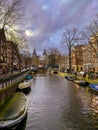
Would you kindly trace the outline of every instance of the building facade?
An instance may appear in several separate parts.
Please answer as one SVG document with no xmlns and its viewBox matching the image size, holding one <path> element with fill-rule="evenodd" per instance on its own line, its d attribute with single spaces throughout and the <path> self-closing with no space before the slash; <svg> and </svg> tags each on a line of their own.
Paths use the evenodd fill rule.
<svg viewBox="0 0 98 130">
<path fill-rule="evenodd" d="M 83 71 L 83 45 L 78 45 L 74 47 L 72 51 L 72 70 L 75 72 Z"/>
<path fill-rule="evenodd" d="M 7 59 L 6 46 L 6 38 L 5 34 L 4 29 L 0 29 L 0 74 L 5 74 L 6 73 L 7 63 Z"/>
</svg>

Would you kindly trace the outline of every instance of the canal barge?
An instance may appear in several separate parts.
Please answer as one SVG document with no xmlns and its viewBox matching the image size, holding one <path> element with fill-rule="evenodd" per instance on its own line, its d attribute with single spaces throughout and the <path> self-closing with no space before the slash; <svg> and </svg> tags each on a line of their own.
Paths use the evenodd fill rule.
<svg viewBox="0 0 98 130">
<path fill-rule="evenodd" d="M 16 93 L 7 101 L 0 106 L 0 129 L 13 128 L 17 127 L 20 122 L 24 119 L 25 119 L 25 118 L 27 114 L 27 107 L 25 94 L 22 93 L 22 92 L 18 92 Z"/>
</svg>

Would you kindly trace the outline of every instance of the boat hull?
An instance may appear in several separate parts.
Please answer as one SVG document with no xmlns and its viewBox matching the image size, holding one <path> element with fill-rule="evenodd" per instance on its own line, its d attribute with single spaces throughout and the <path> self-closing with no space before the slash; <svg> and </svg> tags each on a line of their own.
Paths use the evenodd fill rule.
<svg viewBox="0 0 98 130">
<path fill-rule="evenodd" d="M 66 79 L 70 81 L 74 81 L 74 78 L 70 76 L 65 76 Z"/>
<path fill-rule="evenodd" d="M 98 84 L 90 84 L 88 85 L 90 89 L 90 90 L 97 93 L 98 95 Z"/>
<path fill-rule="evenodd" d="M 16 96 L 16 94 L 10 99 L 9 99 L 6 104 L 7 105 L 3 104 L 4 106 L 1 106 L 2 113 L 0 113 L 0 128 L 13 128 L 15 127 L 26 117 L 27 113 L 27 107 L 25 95 L 23 93 L 19 93 L 18 91 L 18 96 Z M 4 107 L 4 109 L 2 108 Z"/>
<path fill-rule="evenodd" d="M 27 89 L 31 87 L 31 81 L 27 81 L 20 83 L 18 86 L 18 87 L 20 90 Z"/>
<path fill-rule="evenodd" d="M 89 83 L 83 80 L 74 80 L 74 84 L 75 83 L 82 86 L 88 86 L 89 84 Z"/>
</svg>

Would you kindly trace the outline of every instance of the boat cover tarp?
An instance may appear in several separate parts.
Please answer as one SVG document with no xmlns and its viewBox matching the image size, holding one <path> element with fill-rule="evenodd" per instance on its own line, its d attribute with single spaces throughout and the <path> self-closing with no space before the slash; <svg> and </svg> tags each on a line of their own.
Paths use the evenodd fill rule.
<svg viewBox="0 0 98 130">
<path fill-rule="evenodd" d="M 89 87 L 93 89 L 98 91 L 98 84 L 89 84 Z"/>
<path fill-rule="evenodd" d="M 18 118 L 21 114 L 22 116 L 23 111 L 24 112 L 26 105 L 26 100 L 25 96 L 22 92 L 18 92 L 16 93 L 15 94 L 15 95 L 7 101 L 1 106 L 0 107 L 0 121 L 11 120 Z"/>
</svg>

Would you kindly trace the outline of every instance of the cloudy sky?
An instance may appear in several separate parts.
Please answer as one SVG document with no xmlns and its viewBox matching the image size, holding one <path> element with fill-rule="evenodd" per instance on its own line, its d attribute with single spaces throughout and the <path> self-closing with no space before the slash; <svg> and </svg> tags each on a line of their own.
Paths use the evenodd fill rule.
<svg viewBox="0 0 98 130">
<path fill-rule="evenodd" d="M 25 13 L 24 11 L 25 19 L 25 25 L 24 30 L 25 28 L 25 34 L 28 40 L 29 47 L 31 51 L 32 52 L 35 47 L 39 52 L 42 51 L 45 47 L 46 49 L 54 47 L 60 48 L 61 46 L 61 44 L 60 44 L 64 30 L 67 26 L 80 28 L 82 29 L 98 11 L 98 0 L 23 0 L 25 5 Z"/>
</svg>

